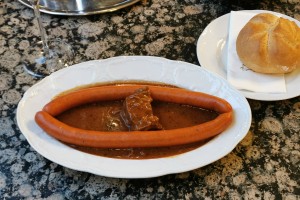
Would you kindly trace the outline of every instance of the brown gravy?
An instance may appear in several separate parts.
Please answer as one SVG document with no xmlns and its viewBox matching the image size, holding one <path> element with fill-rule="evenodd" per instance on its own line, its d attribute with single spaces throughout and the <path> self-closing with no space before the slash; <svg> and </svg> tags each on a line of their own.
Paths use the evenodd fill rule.
<svg viewBox="0 0 300 200">
<path fill-rule="evenodd" d="M 123 123 L 119 115 L 123 102 L 122 100 L 118 101 L 110 101 L 84 105 L 69 110 L 57 116 L 59 120 L 71 126 L 87 130 L 108 131 L 127 131 L 128 129 Z M 218 113 L 196 107 L 165 102 L 153 101 L 152 104 L 154 115 L 158 116 L 164 129 L 174 129 L 192 126 L 206 122 L 215 119 L 218 115 Z M 202 141 L 198 143 L 178 146 L 158 148 L 140 148 L 118 149 L 112 149 L 90 148 L 71 145 L 75 149 L 96 155 L 114 158 L 131 159 L 143 159 L 158 158 L 172 156 L 187 152 L 202 146 L 207 141 Z"/>
</svg>

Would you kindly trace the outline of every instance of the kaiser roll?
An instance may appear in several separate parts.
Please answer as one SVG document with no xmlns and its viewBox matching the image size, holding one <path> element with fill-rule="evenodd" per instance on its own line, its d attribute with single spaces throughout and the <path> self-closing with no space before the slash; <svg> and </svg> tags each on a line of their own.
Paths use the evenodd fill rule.
<svg viewBox="0 0 300 200">
<path fill-rule="evenodd" d="M 245 66 L 254 71 L 260 73 L 276 74 L 281 73 L 287 73 L 292 71 L 299 67 L 300 67 L 300 29 L 295 22 L 267 13 L 262 13 L 254 16 L 242 29 L 237 37 L 236 46 L 237 53 L 240 59 Z"/>
</svg>

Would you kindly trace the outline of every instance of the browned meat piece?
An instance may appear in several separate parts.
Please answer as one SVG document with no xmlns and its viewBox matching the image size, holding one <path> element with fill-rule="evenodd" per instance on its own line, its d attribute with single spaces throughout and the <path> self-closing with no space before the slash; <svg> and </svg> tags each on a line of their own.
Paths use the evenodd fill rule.
<svg viewBox="0 0 300 200">
<path fill-rule="evenodd" d="M 150 91 L 146 86 L 145 88 L 141 88 L 135 91 L 135 93 L 131 95 L 126 98 L 123 104 L 123 108 L 120 114 L 124 122 L 128 127 L 130 131 L 145 130 L 162 129 L 162 127 L 159 121 L 158 117 L 154 116 L 153 113 L 151 103 L 153 100 L 150 95 Z"/>
</svg>

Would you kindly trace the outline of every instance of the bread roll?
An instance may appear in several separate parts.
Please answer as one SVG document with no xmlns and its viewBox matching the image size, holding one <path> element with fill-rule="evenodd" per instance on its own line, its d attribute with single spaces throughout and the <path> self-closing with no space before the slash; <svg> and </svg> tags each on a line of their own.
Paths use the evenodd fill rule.
<svg viewBox="0 0 300 200">
<path fill-rule="evenodd" d="M 243 27 L 238 36 L 236 43 L 237 54 L 244 65 L 256 72 L 272 74 L 285 73 L 291 72 L 300 66 L 300 29 L 295 22 L 267 13 L 262 13 L 255 16 Z"/>
</svg>

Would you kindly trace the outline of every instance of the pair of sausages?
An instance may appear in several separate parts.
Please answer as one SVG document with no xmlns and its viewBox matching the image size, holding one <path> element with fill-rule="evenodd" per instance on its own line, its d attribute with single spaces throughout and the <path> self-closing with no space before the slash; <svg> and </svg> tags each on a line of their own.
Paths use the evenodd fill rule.
<svg viewBox="0 0 300 200">
<path fill-rule="evenodd" d="M 141 131 L 123 132 L 108 132 L 85 130 L 78 128 L 72 127 L 56 119 L 55 116 L 67 110 L 80 105 L 102 101 L 126 99 L 124 98 L 130 95 L 139 88 L 144 87 L 144 85 L 112 85 L 110 86 L 101 86 L 82 89 L 57 97 L 43 107 L 42 111 L 37 112 L 35 116 L 35 121 L 46 133 L 63 142 L 70 144 L 89 147 L 104 148 L 125 148 L 148 147 L 162 147 L 186 144 L 196 142 L 213 137 L 222 132 L 230 125 L 233 119 L 233 110 L 230 104 L 226 101 L 217 97 L 203 93 L 190 91 L 183 89 L 149 85 L 148 87 L 151 93 L 151 97 L 155 100 L 189 105 L 204 108 L 202 109 L 213 110 L 219 113 L 218 117 L 213 120 L 194 126 L 170 130 Z"/>
</svg>

